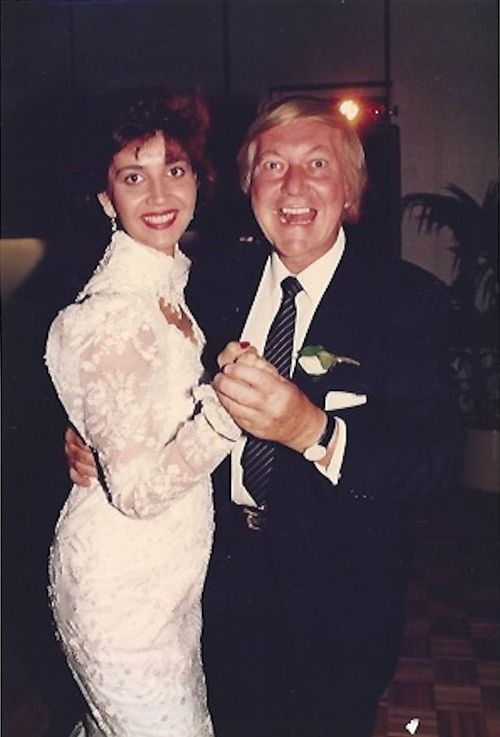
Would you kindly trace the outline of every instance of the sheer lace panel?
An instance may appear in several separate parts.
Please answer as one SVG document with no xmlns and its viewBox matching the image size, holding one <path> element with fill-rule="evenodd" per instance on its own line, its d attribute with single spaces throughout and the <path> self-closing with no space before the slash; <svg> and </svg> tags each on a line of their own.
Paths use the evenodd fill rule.
<svg viewBox="0 0 500 737">
<path fill-rule="evenodd" d="M 157 411 L 157 394 L 153 391 L 159 372 L 168 371 L 168 366 L 161 365 L 156 337 L 152 328 L 143 325 L 136 335 L 122 341 L 109 334 L 97 337 L 88 344 L 81 355 L 80 380 L 83 399 L 83 415 L 86 434 L 98 454 L 103 470 L 111 503 L 127 515 L 142 517 L 156 515 L 190 489 L 199 478 L 210 473 L 228 452 L 232 442 L 213 431 L 202 412 L 165 438 L 165 428 L 160 425 L 162 413 Z M 174 415 L 178 415 L 178 408 L 171 408 Z M 187 402 L 181 396 L 178 401 Z M 161 438 L 166 442 L 158 444 Z"/>
</svg>

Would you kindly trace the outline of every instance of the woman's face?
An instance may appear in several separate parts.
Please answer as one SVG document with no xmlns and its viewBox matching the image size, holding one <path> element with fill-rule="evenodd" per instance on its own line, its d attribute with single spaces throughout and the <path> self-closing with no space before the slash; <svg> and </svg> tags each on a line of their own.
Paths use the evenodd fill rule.
<svg viewBox="0 0 500 737">
<path fill-rule="evenodd" d="M 110 217 L 118 217 L 122 227 L 132 238 L 143 244 L 172 255 L 175 245 L 188 226 L 193 216 L 197 192 L 196 179 L 187 155 L 175 140 L 168 140 L 159 132 L 145 142 L 133 141 L 115 155 L 109 167 L 107 191 L 99 194 L 98 198 L 106 214 Z"/>
</svg>

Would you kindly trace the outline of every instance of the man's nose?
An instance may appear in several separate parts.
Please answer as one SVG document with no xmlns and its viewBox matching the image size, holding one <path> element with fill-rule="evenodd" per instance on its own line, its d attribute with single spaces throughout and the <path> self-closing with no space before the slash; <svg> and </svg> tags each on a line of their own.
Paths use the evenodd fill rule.
<svg viewBox="0 0 500 737">
<path fill-rule="evenodd" d="M 284 190 L 291 195 L 297 195 L 302 193 L 306 187 L 306 183 L 304 174 L 300 167 L 294 166 L 289 166 L 285 172 L 283 184 Z"/>
</svg>

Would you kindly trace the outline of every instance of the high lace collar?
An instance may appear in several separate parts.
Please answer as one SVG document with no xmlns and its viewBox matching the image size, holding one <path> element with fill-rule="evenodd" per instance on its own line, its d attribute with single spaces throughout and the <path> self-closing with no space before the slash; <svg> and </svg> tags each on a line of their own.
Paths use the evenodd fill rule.
<svg viewBox="0 0 500 737">
<path fill-rule="evenodd" d="M 170 302 L 181 302 L 189 271 L 190 261 L 176 244 L 173 257 L 134 240 L 123 231 L 117 231 L 113 236 L 91 278 L 77 297 L 78 302 L 91 295 L 105 293 L 117 294 L 126 293 L 167 297 Z"/>
</svg>

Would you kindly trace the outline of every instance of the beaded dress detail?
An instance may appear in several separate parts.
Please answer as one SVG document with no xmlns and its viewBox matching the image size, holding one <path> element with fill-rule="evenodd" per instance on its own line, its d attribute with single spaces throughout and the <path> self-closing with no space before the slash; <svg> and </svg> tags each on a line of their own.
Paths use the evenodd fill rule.
<svg viewBox="0 0 500 737">
<path fill-rule="evenodd" d="M 200 655 L 201 595 L 213 537 L 213 512 L 210 474 L 231 449 L 240 432 L 219 404 L 210 385 L 199 385 L 203 372 L 200 355 L 205 340 L 184 301 L 183 292 L 189 272 L 189 261 L 176 246 L 173 257 L 138 243 L 121 231 L 115 234 L 92 278 L 73 304 L 61 311 L 50 327 L 46 350 L 46 363 L 60 399 L 73 425 L 98 456 L 102 481 L 93 481 L 90 488 L 73 486 L 58 520 L 50 558 L 50 597 L 59 636 L 72 671 L 88 703 L 89 713 L 73 734 L 91 737 L 210 737 L 213 732 L 206 704 L 206 690 Z M 194 341 L 165 319 L 158 305 L 160 299 L 185 312 L 192 321 Z"/>
</svg>

